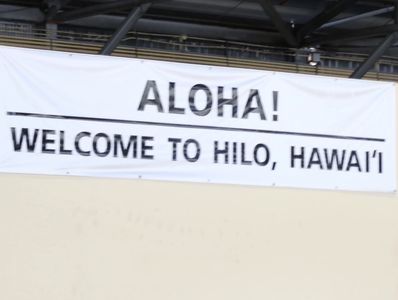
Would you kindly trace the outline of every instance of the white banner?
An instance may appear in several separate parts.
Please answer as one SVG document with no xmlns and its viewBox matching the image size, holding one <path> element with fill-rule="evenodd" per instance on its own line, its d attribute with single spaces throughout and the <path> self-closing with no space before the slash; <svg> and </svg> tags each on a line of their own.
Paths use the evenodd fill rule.
<svg viewBox="0 0 398 300">
<path fill-rule="evenodd" d="M 395 162 L 395 107 L 396 91 L 394 83 L 342 79 L 251 70 L 100 56 L 0 47 L 1 89 L 0 112 L 0 172 L 152 179 L 288 187 L 294 187 L 367 191 L 396 191 Z"/>
</svg>

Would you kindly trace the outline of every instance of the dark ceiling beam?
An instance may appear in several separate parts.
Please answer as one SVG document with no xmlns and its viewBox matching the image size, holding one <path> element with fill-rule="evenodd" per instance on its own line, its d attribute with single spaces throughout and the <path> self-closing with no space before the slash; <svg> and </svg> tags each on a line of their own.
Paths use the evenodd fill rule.
<svg viewBox="0 0 398 300">
<path fill-rule="evenodd" d="M 391 6 L 384 8 L 367 12 L 357 15 L 355 15 L 335 20 L 332 21 L 322 25 L 320 28 L 326 28 L 344 24 L 354 21 L 356 21 L 367 18 L 381 15 L 395 11 L 395 7 L 394 6 Z"/>
<path fill-rule="evenodd" d="M 299 29 L 297 33 L 297 40 L 302 41 L 306 36 L 322 26 L 345 10 L 350 6 L 354 4 L 358 0 L 339 0 L 334 4 L 329 6 L 324 10 Z"/>
<path fill-rule="evenodd" d="M 388 25 L 355 30 L 347 32 L 340 31 L 336 33 L 310 39 L 309 39 L 307 43 L 313 45 L 319 45 L 331 43 L 336 42 L 342 42 L 360 40 L 368 39 L 378 37 L 384 37 L 388 35 L 393 33 L 398 32 L 398 27 L 397 23 L 392 25 Z"/>
<path fill-rule="evenodd" d="M 113 50 L 118 46 L 123 38 L 128 32 L 146 12 L 152 4 L 150 3 L 140 5 L 133 9 L 120 26 L 104 46 L 100 52 L 100 54 L 104 55 L 108 55 L 112 54 Z"/>
<path fill-rule="evenodd" d="M 394 18 L 394 23 L 397 24 L 398 24 L 398 0 L 396 0 L 394 4 L 394 8 L 395 8 L 393 16 Z"/>
<path fill-rule="evenodd" d="M 50 22 L 53 18 L 59 11 L 59 10 L 67 4 L 71 0 L 44 0 L 43 3 L 47 8 L 47 10 L 45 14 L 45 20 L 46 22 Z"/>
<path fill-rule="evenodd" d="M 376 47 L 366 60 L 362 62 L 358 68 L 351 74 L 350 78 L 361 79 L 376 63 L 392 45 L 396 42 L 398 34 L 397 32 L 394 32 L 385 37 L 385 38 L 380 45 Z M 393 17 L 394 24 L 398 26 L 398 0 L 395 0 L 395 9 Z"/>
<path fill-rule="evenodd" d="M 395 32 L 387 37 L 386 37 L 380 45 L 374 49 L 374 50 L 366 60 L 362 62 L 358 68 L 351 74 L 350 78 L 359 79 L 361 79 L 376 63 L 389 48 L 394 44 L 397 39 Z"/>
<path fill-rule="evenodd" d="M 62 23 L 91 16 L 113 12 L 117 10 L 130 9 L 138 5 L 146 3 L 151 2 L 150 0 L 120 0 L 118 1 L 108 2 L 101 4 L 93 5 L 86 7 L 77 9 L 70 11 L 66 11 L 56 15 L 53 20 L 58 23 Z"/>
<path fill-rule="evenodd" d="M 289 24 L 282 19 L 280 15 L 276 10 L 271 0 L 258 0 L 259 4 L 260 4 L 264 11 L 269 17 L 277 29 L 289 46 L 294 47 L 298 47 L 298 43 L 292 29 Z"/>
</svg>

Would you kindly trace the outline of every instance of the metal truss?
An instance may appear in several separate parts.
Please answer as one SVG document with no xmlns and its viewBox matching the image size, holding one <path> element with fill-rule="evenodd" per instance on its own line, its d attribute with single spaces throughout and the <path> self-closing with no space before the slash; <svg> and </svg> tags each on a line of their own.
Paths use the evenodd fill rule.
<svg viewBox="0 0 398 300">
<path fill-rule="evenodd" d="M 147 3 L 138 6 L 132 10 L 125 20 L 116 31 L 99 53 L 105 55 L 110 55 L 113 51 L 119 44 L 120 42 L 127 33 L 146 12 L 150 7 L 152 3 Z"/>
<path fill-rule="evenodd" d="M 282 13 L 281 6 L 275 5 L 273 0 L 255 0 L 262 10 L 267 15 L 273 29 L 263 27 L 264 34 L 268 34 L 272 41 L 271 35 L 277 35 L 284 45 L 294 49 L 317 48 L 329 47 L 338 44 L 364 42 L 367 46 L 371 45 L 375 38 L 381 39 L 379 44 L 372 50 L 368 57 L 354 72 L 350 78 L 362 78 L 397 40 L 398 26 L 398 0 L 394 0 L 394 6 L 382 6 L 372 11 L 366 11 L 354 10 L 361 13 L 352 15 L 336 20 L 337 16 L 354 6 L 358 0 L 341 0 L 327 1 L 325 7 L 313 17 L 297 23 L 292 20 L 287 19 L 286 15 Z M 149 8 L 160 2 L 169 2 L 172 8 L 173 1 L 167 0 L 125 0 L 101 2 L 82 7 L 67 4 L 78 4 L 77 1 L 67 0 L 42 0 L 46 8 L 45 15 L 45 20 L 50 23 L 60 24 L 92 16 L 117 12 L 119 17 L 122 12 L 130 9 L 130 12 L 120 24 L 114 33 L 101 50 L 99 54 L 110 55 L 119 44 L 128 31 L 132 29 Z M 380 26 L 361 27 L 355 30 L 347 30 L 350 26 L 342 26 L 346 29 L 339 29 L 343 24 L 393 12 L 394 11 L 393 24 L 387 24 Z M 229 32 L 227 27 L 223 28 L 213 27 L 220 32 Z M 260 28 L 255 28 L 252 32 L 259 32 Z M 193 19 L 194 12 L 189 14 Z M 205 29 L 201 34 L 206 35 Z M 204 28 L 208 25 L 203 23 Z"/>
</svg>

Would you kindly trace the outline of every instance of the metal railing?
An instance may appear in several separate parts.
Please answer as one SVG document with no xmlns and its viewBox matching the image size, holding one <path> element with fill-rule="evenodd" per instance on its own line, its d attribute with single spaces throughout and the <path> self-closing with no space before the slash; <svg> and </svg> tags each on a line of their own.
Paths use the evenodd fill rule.
<svg viewBox="0 0 398 300">
<path fill-rule="evenodd" d="M 365 59 L 364 55 L 349 53 L 339 53 L 332 56 L 327 53 L 322 53 L 322 66 L 312 67 L 306 64 L 306 53 L 292 49 L 267 47 L 259 45 L 188 37 L 182 36 L 151 34 L 135 32 L 130 32 L 123 40 L 120 46 L 116 48 L 112 55 L 148 59 L 152 59 L 223 66 L 249 68 L 288 72 L 323 75 L 343 77 L 348 77 L 359 63 Z M 59 27 L 56 31 L 49 28 L 42 28 L 30 24 L 8 23 L 0 23 L 0 44 L 12 46 L 82 53 L 97 54 L 109 37 L 108 35 L 102 33 L 77 31 Z M 398 59 L 391 57 L 385 57 L 377 63 L 373 71 L 368 73 L 364 78 L 379 80 L 398 81 Z"/>
</svg>

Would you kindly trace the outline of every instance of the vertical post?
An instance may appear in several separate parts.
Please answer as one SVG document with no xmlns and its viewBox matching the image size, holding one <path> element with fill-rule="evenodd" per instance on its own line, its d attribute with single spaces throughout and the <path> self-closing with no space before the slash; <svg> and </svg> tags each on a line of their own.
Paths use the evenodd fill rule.
<svg viewBox="0 0 398 300">
<path fill-rule="evenodd" d="M 46 26 L 46 37 L 51 40 L 53 40 L 57 38 L 57 34 L 58 26 L 57 24 L 49 23 L 47 23 Z"/>
</svg>

